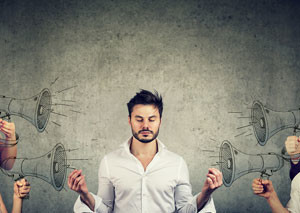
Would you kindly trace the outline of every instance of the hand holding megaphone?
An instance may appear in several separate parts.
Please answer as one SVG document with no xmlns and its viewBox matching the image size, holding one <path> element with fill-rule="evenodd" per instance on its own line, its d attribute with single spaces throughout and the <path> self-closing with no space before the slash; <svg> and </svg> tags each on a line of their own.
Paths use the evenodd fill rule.
<svg viewBox="0 0 300 213">
<path fill-rule="evenodd" d="M 4 134 L 1 136 L 0 137 L 2 139 L 6 139 L 4 140 L 11 141 L 15 141 L 16 139 L 15 128 L 15 124 L 13 122 L 9 122 L 0 118 L 0 131 Z M 4 136 L 6 137 L 4 138 L 3 136 Z"/>
<path fill-rule="evenodd" d="M 300 137 L 294 136 L 290 136 L 286 138 L 285 145 L 287 153 L 291 156 L 291 159 L 294 164 L 297 164 L 300 158 Z"/>
<path fill-rule="evenodd" d="M 17 180 L 14 184 L 14 197 L 19 198 L 17 199 L 21 199 L 28 198 L 30 190 L 30 188 L 31 188 L 29 183 L 25 178 L 21 178 L 23 179 Z"/>
</svg>

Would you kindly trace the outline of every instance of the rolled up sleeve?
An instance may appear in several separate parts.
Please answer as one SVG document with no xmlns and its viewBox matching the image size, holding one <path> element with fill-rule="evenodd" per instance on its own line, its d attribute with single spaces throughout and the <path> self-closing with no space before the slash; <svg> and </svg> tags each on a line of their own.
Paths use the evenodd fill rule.
<svg viewBox="0 0 300 213">
<path fill-rule="evenodd" d="M 200 211 L 198 211 L 197 206 L 197 198 L 200 193 L 194 196 L 192 196 L 192 190 L 191 186 L 189 182 L 189 174 L 187 166 L 184 160 L 181 157 L 181 159 L 178 172 L 178 176 L 177 185 L 175 188 L 175 200 L 176 208 L 179 213 L 195 213 L 199 212 L 201 213 L 216 212 L 216 211 L 212 197 L 209 198 L 209 199 L 204 206 Z"/>
<path fill-rule="evenodd" d="M 110 180 L 109 179 L 109 174 L 106 157 L 104 157 L 101 162 L 100 165 L 98 175 L 99 182 L 97 195 L 91 193 L 95 201 L 95 211 L 93 211 L 83 202 L 82 201 L 79 196 L 74 205 L 74 212 L 77 213 L 87 212 L 106 213 L 110 213 L 113 211 L 114 199 L 114 188 Z"/>
</svg>

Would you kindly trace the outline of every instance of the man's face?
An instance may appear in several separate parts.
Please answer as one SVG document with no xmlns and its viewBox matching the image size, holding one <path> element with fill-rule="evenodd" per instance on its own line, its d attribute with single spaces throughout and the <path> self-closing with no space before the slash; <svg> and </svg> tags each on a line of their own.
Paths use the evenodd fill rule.
<svg viewBox="0 0 300 213">
<path fill-rule="evenodd" d="M 158 135 L 161 121 L 158 108 L 153 105 L 145 105 L 139 104 L 134 106 L 131 115 L 132 116 L 127 119 L 129 119 L 129 123 L 131 127 L 134 138 L 143 143 L 148 143 L 154 140 Z"/>
</svg>

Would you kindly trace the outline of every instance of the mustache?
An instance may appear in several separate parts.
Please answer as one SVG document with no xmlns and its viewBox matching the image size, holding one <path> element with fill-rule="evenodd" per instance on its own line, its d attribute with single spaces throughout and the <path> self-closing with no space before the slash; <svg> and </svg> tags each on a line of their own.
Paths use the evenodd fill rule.
<svg viewBox="0 0 300 213">
<path fill-rule="evenodd" d="M 149 132 L 153 134 L 153 131 L 149 130 L 141 130 L 138 132 L 140 134 L 142 132 Z"/>
</svg>

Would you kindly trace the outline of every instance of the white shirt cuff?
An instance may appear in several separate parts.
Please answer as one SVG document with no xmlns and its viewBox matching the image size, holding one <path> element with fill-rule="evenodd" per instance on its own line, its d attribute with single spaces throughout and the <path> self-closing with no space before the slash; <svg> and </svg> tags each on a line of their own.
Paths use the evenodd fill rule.
<svg viewBox="0 0 300 213">
<path fill-rule="evenodd" d="M 202 192 L 199 193 L 193 197 L 193 201 L 192 202 L 194 206 L 195 204 L 196 209 L 195 213 L 215 213 L 216 211 L 213 200 L 212 196 L 211 195 L 209 199 L 200 211 L 197 211 L 197 199 L 198 195 Z"/>
<path fill-rule="evenodd" d="M 77 213 L 81 213 L 85 212 L 90 213 L 94 212 L 98 213 L 96 212 L 101 212 L 101 210 L 100 206 L 102 202 L 102 199 L 101 198 L 97 196 L 92 193 L 90 193 L 93 197 L 95 200 L 95 211 L 93 211 L 83 202 L 82 201 L 80 198 L 80 195 L 77 199 L 74 205 L 74 212 Z"/>
</svg>

